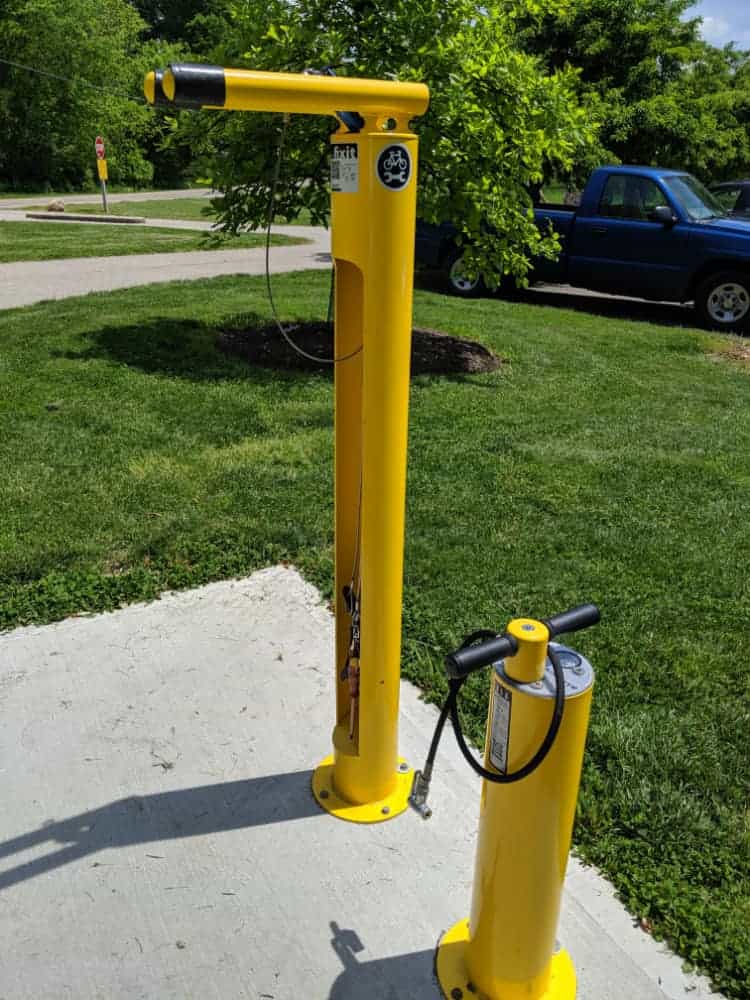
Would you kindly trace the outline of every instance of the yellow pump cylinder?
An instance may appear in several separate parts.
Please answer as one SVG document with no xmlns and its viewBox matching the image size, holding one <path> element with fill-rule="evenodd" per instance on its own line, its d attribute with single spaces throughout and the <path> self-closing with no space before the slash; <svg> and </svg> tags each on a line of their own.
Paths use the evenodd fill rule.
<svg viewBox="0 0 750 1000">
<path fill-rule="evenodd" d="M 565 703 L 563 720 L 551 750 L 540 766 L 527 777 L 510 784 L 482 783 L 479 831 L 470 919 L 460 921 L 441 940 L 437 962 L 438 976 L 446 997 L 473 994 L 469 987 L 490 1000 L 574 1000 L 576 993 L 575 969 L 569 955 L 555 944 L 564 879 L 570 847 L 594 682 L 592 666 L 576 651 L 555 645 L 565 675 Z M 523 682 L 510 675 L 517 657 L 512 657 L 494 668 L 491 684 L 484 766 L 492 772 L 512 774 L 528 762 L 544 739 L 554 710 L 555 677 L 549 662 L 541 679 Z M 527 667 L 533 653 L 526 651 L 521 662 Z M 519 637 L 522 633 L 511 625 L 508 632 Z"/>
</svg>

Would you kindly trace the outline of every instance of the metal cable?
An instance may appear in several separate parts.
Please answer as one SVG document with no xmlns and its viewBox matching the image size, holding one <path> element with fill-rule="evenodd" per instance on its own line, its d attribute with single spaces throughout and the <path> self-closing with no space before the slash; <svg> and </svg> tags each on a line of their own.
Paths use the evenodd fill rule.
<svg viewBox="0 0 750 1000">
<path fill-rule="evenodd" d="M 278 313 L 273 296 L 270 267 L 270 243 L 275 204 L 275 197 L 279 179 L 287 128 L 289 123 L 289 114 L 285 114 L 277 148 L 277 153 L 269 198 L 266 227 L 265 252 L 265 275 L 269 301 L 275 322 L 282 336 L 289 346 L 299 355 L 316 363 L 338 364 L 357 356 L 362 350 L 362 345 L 345 355 L 338 357 L 326 358 L 313 355 L 296 344 L 283 324 Z M 362 466 L 360 461 L 355 546 L 350 583 L 351 593 L 358 603 L 361 596 L 360 564 L 361 548 L 362 482 Z M 334 292 L 335 268 L 332 268 L 327 314 L 327 322 L 331 323 L 334 304 Z M 345 678 L 349 664 L 348 653 L 341 680 Z"/>
<path fill-rule="evenodd" d="M 334 356 L 330 358 L 313 355 L 296 344 L 283 324 L 278 313 L 273 296 L 270 268 L 270 251 L 271 229 L 273 223 L 276 191 L 278 184 L 283 153 L 283 149 L 290 115 L 285 114 L 277 148 L 277 154 L 269 199 L 266 230 L 265 251 L 265 272 L 267 291 L 274 319 L 281 335 L 290 347 L 299 355 L 318 364 L 337 364 L 347 361 L 359 354 L 362 350 L 362 344 L 346 355 L 338 357 Z M 329 314 L 332 307 L 332 293 L 329 297 Z"/>
</svg>

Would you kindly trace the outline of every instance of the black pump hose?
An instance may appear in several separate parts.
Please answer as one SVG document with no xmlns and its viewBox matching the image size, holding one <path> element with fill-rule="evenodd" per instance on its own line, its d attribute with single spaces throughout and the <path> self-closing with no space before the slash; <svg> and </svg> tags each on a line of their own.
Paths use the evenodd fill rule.
<svg viewBox="0 0 750 1000">
<path fill-rule="evenodd" d="M 467 744 L 462 730 L 458 710 L 458 695 L 467 678 L 463 677 L 449 681 L 450 691 L 442 708 L 435 730 L 425 765 L 422 773 L 427 782 L 430 782 L 434 761 L 446 719 L 450 715 L 457 743 L 465 759 L 476 773 L 486 780 L 498 784 L 511 784 L 529 776 L 540 766 L 553 746 L 563 718 L 565 702 L 565 683 L 562 665 L 555 650 L 548 646 L 548 655 L 553 667 L 556 685 L 553 714 L 546 734 L 536 753 L 525 765 L 515 772 L 508 774 L 488 770 L 480 764 Z M 492 631 L 483 630 L 469 634 L 463 641 L 461 648 L 466 648 L 480 639 L 495 638 L 497 634 Z"/>
<path fill-rule="evenodd" d="M 515 772 L 508 774 L 488 770 L 480 764 L 467 744 L 462 730 L 458 711 L 457 696 L 466 678 L 451 682 L 451 690 L 444 707 L 448 706 L 454 731 L 458 745 L 464 757 L 475 772 L 488 781 L 499 784 L 509 784 L 522 780 L 534 772 L 543 762 L 553 746 L 563 718 L 565 702 L 565 683 L 562 665 L 556 651 L 548 645 L 548 655 L 553 667 L 556 685 L 555 700 L 552 717 L 546 734 L 536 753 L 525 765 Z"/>
</svg>

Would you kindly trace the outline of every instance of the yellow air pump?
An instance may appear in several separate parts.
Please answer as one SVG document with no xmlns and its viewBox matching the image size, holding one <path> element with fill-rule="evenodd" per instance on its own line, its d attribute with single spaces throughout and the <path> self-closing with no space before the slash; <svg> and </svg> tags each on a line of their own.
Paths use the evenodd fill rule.
<svg viewBox="0 0 750 1000">
<path fill-rule="evenodd" d="M 425 819 L 432 815 L 426 800 L 435 756 L 446 720 L 450 715 L 458 744 L 469 765 L 483 777 L 471 915 L 453 926 L 440 940 L 436 963 L 439 982 L 446 997 L 459 1000 L 575 1000 L 576 974 L 570 955 L 555 943 L 564 877 L 571 839 L 594 681 L 593 667 L 579 652 L 550 641 L 555 636 L 597 624 L 601 616 L 595 604 L 585 604 L 545 620 L 513 619 L 501 636 L 489 631 L 474 632 L 445 660 L 450 690 L 437 724 L 424 770 L 416 772 L 410 802 Z M 483 767 L 463 739 L 456 698 L 469 673 L 493 664 Z"/>
</svg>

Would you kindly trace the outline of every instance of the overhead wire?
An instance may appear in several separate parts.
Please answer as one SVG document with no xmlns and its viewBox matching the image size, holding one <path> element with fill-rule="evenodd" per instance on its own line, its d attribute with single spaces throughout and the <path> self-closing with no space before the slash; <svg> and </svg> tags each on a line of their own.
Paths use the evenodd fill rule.
<svg viewBox="0 0 750 1000">
<path fill-rule="evenodd" d="M 139 97 L 111 88 L 92 83 L 84 79 L 69 77 L 0 57 L 0 64 L 6 65 L 61 82 L 72 84 L 79 84 L 109 95 L 118 97 L 139 104 L 150 106 L 144 95 Z"/>
</svg>

